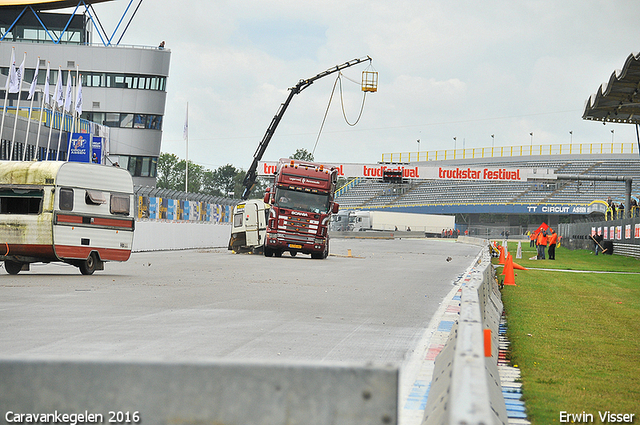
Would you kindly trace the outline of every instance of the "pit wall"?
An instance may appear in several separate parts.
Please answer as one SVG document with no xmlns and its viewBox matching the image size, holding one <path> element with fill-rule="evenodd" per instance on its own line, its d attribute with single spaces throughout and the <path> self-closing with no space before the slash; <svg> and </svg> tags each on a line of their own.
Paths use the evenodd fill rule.
<svg viewBox="0 0 640 425">
<path fill-rule="evenodd" d="M 447 342 L 435 361 L 433 376 L 425 410 L 424 425 L 466 424 L 508 424 L 508 417 L 497 365 L 498 355 L 498 329 L 503 307 L 491 260 L 488 241 L 463 236 L 458 241 L 485 246 L 474 262 L 461 279 L 460 319 L 454 324 Z M 486 328 L 491 331 L 490 357 L 485 357 L 484 333 Z"/>
<path fill-rule="evenodd" d="M 134 234 L 133 247 L 133 252 L 173 250 L 207 248 L 227 248 L 231 232 L 231 227 L 230 223 L 215 224 L 199 222 L 142 221 L 136 221 Z"/>
</svg>

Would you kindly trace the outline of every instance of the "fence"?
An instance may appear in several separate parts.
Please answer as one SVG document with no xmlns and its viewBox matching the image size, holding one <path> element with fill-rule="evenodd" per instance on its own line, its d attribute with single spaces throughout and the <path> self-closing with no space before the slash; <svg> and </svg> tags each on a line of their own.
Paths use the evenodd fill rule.
<svg viewBox="0 0 640 425">
<path fill-rule="evenodd" d="M 634 218 L 595 222 L 563 224 L 558 225 L 558 234 L 562 236 L 562 245 L 570 249 L 594 249 L 595 243 L 590 236 L 601 235 L 603 239 L 602 243 L 609 242 L 613 245 L 613 253 L 638 258 L 640 259 L 640 218 L 634 216 Z"/>
<path fill-rule="evenodd" d="M 404 163 L 426 161 L 437 161 L 467 159 L 479 159 L 486 158 L 554 155 L 591 155 L 614 154 L 638 154 L 638 146 L 633 143 L 601 143 L 597 144 L 557 144 L 545 145 L 489 147 L 445 150 L 393 153 L 382 153 L 382 163 Z"/>
<path fill-rule="evenodd" d="M 134 192 L 136 199 L 136 219 L 141 220 L 160 220 L 215 223 L 230 223 L 233 207 L 238 201 L 233 199 L 195 193 L 190 193 L 173 190 L 136 186 Z"/>
</svg>

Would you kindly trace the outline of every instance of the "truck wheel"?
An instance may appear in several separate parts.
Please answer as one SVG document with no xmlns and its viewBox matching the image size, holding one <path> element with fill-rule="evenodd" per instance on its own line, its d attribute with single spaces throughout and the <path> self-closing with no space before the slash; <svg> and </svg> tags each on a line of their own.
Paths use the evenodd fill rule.
<svg viewBox="0 0 640 425">
<path fill-rule="evenodd" d="M 5 270 L 11 275 L 16 275 L 21 271 L 23 264 L 20 262 L 13 261 L 9 260 L 5 260 L 4 262 Z"/>
<path fill-rule="evenodd" d="M 282 257 L 282 255 L 283 251 L 279 250 L 276 250 L 274 253 L 275 257 Z"/>
<path fill-rule="evenodd" d="M 323 259 L 323 253 L 317 252 L 312 252 L 311 254 L 311 258 L 314 259 Z"/>
<path fill-rule="evenodd" d="M 88 260 L 81 261 L 79 265 L 80 272 L 84 275 L 92 275 L 96 269 L 98 261 L 99 261 L 96 254 L 95 253 L 91 253 L 87 259 Z"/>
<path fill-rule="evenodd" d="M 269 247 L 265 246 L 264 245 L 263 252 L 263 253 L 265 257 L 271 257 L 273 256 L 273 252 Z"/>
</svg>

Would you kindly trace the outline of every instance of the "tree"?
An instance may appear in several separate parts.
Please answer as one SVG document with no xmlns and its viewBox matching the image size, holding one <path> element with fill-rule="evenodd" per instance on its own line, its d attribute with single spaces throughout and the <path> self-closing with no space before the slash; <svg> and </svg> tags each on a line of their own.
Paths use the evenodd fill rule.
<svg viewBox="0 0 640 425">
<path fill-rule="evenodd" d="M 162 153 L 158 160 L 158 176 L 156 182 L 156 187 L 181 191 L 185 191 L 185 174 L 186 160 L 180 160 L 175 154 Z M 203 177 L 205 170 L 201 165 L 195 164 L 189 161 L 189 181 L 188 192 L 196 193 L 202 190 Z"/>
<path fill-rule="evenodd" d="M 231 197 L 231 196 L 238 198 L 241 193 L 238 193 L 236 186 L 236 179 L 239 174 L 243 174 L 241 170 L 236 169 L 233 165 L 229 164 L 221 167 L 214 171 L 213 178 L 213 185 L 222 192 L 224 196 Z M 239 196 L 232 196 L 236 194 Z"/>
<path fill-rule="evenodd" d="M 156 186 L 159 188 L 178 190 L 176 186 L 179 178 L 180 170 L 178 169 L 179 159 L 175 154 L 161 153 L 161 154 L 158 160 L 157 169 L 158 174 L 156 182 Z M 184 190 L 184 182 L 182 187 Z"/>
<path fill-rule="evenodd" d="M 201 193 L 214 196 L 229 197 L 239 199 L 243 191 L 243 183 L 245 172 L 241 169 L 236 169 L 233 165 L 229 164 L 219 167 L 215 170 L 209 170 L 202 166 L 189 161 L 189 193 Z M 156 183 L 157 187 L 181 191 L 185 191 L 185 174 L 186 160 L 180 160 L 175 154 L 162 153 L 158 161 L 158 175 Z M 255 198 L 261 198 L 267 185 L 265 181 L 258 179 L 251 196 Z"/>
<path fill-rule="evenodd" d="M 297 149 L 295 153 L 291 156 L 288 158 L 293 159 L 305 161 L 309 161 L 313 162 L 314 158 L 313 154 L 309 152 L 305 149 L 303 148 L 299 148 L 301 149 Z"/>
</svg>

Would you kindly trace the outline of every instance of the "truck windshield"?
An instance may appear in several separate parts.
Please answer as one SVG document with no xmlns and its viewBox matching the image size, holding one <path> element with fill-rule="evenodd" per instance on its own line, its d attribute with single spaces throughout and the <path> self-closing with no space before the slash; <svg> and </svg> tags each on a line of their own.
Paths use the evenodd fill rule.
<svg viewBox="0 0 640 425">
<path fill-rule="evenodd" d="M 324 194 L 310 193 L 291 190 L 281 188 L 277 188 L 275 198 L 277 206 L 287 208 L 303 211 L 318 213 L 327 213 L 329 206 L 329 198 L 328 194 Z"/>
</svg>

